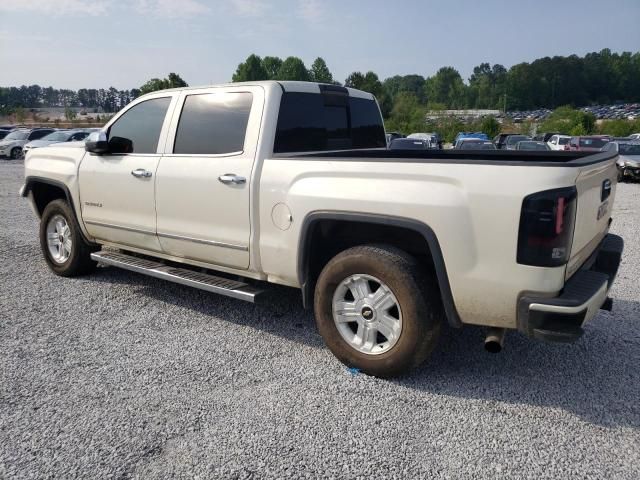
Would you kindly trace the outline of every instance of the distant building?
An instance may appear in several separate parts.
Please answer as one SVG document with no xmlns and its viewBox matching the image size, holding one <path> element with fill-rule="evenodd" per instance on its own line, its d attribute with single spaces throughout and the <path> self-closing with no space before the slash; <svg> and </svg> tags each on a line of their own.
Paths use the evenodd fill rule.
<svg viewBox="0 0 640 480">
<path fill-rule="evenodd" d="M 436 110 L 427 112 L 426 117 L 427 120 L 435 120 L 444 117 L 453 117 L 465 119 L 473 119 L 482 118 L 488 116 L 500 117 L 503 113 L 499 110 L 479 109 L 469 109 L 465 110 Z"/>
</svg>

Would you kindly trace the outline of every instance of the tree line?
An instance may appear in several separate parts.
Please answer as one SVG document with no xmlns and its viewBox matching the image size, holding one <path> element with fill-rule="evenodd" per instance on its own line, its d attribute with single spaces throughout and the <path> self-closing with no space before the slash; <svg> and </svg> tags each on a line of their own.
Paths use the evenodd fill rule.
<svg viewBox="0 0 640 480">
<path fill-rule="evenodd" d="M 474 68 L 466 82 L 457 70 L 450 66 L 441 67 L 434 75 L 426 77 L 418 74 L 392 76 L 383 80 L 373 71 L 352 73 L 342 82 L 347 86 L 369 91 L 377 97 L 385 118 L 394 119 L 398 123 L 413 123 L 413 119 L 422 117 L 424 111 L 449 108 L 458 109 L 478 108 L 487 109 L 528 110 L 539 108 L 554 108 L 564 105 L 580 106 L 618 102 L 640 102 L 640 52 L 612 53 L 608 48 L 581 57 L 576 55 L 547 57 L 515 65 L 508 69 L 499 64 L 482 63 Z M 165 79 L 153 78 L 140 87 L 129 90 L 107 89 L 81 89 L 76 91 L 36 85 L 0 88 L 0 111 L 7 113 L 18 107 L 28 108 L 43 107 L 82 107 L 110 112 L 116 111 L 141 94 L 156 90 L 188 85 L 179 75 L 172 73 Z M 233 82 L 274 79 L 308 81 L 338 84 L 323 58 L 317 58 L 309 68 L 297 57 L 280 58 L 275 56 L 260 57 L 253 54 L 238 66 L 232 77 Z"/>
<path fill-rule="evenodd" d="M 0 87 L 0 114 L 12 113 L 17 109 L 23 109 L 49 107 L 62 107 L 66 108 L 75 107 L 84 108 L 90 111 L 116 112 L 140 95 L 162 89 L 187 86 L 186 82 L 176 73 L 170 73 L 166 79 L 153 78 L 140 87 L 127 90 L 120 90 L 113 87 L 106 89 L 89 89 L 83 88 L 76 91 L 68 89 L 58 89 L 51 87 L 42 87 L 38 84 L 18 87 Z"/>
</svg>

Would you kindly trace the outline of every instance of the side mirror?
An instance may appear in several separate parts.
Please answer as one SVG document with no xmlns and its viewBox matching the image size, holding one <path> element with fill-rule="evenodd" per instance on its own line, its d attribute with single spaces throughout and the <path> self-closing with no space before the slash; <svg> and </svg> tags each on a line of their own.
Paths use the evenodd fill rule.
<svg viewBox="0 0 640 480">
<path fill-rule="evenodd" d="M 92 153 L 99 155 L 105 154 L 109 152 L 109 145 L 107 139 L 106 133 L 102 131 L 97 132 L 93 132 L 87 137 L 87 141 L 85 143 L 85 151 Z"/>
</svg>

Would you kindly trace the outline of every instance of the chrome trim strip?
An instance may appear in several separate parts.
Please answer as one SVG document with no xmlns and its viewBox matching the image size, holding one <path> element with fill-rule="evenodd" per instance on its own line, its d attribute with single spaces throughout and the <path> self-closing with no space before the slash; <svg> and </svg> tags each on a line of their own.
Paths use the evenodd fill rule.
<svg viewBox="0 0 640 480">
<path fill-rule="evenodd" d="M 150 235 L 156 235 L 160 237 L 191 242 L 201 244 L 226 248 L 243 251 L 248 251 L 249 249 L 247 246 L 231 244 L 216 241 L 199 239 L 171 234 L 165 233 L 158 233 L 151 231 L 101 222 L 84 220 L 86 224 L 103 227 L 111 228 Z"/>
<path fill-rule="evenodd" d="M 138 233 L 156 236 L 156 232 L 140 229 L 112 224 L 100 222 L 85 220 L 84 223 L 90 225 L 111 228 Z"/>
<path fill-rule="evenodd" d="M 231 244 L 216 241 L 199 239 L 166 233 L 162 233 L 158 232 L 157 235 L 160 237 L 177 240 L 187 241 L 195 243 L 226 248 L 243 251 L 248 251 L 249 249 L 247 246 Z"/>
</svg>

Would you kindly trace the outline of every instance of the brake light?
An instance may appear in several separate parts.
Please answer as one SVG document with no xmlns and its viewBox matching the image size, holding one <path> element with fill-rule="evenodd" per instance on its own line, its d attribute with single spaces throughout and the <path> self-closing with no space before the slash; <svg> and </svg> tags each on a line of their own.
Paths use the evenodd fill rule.
<svg viewBox="0 0 640 480">
<path fill-rule="evenodd" d="M 575 187 L 570 187 L 539 192 L 528 196 L 523 200 L 519 230 L 517 261 L 520 264 L 545 267 L 554 267 L 566 264 L 569 258 L 572 242 L 575 222 L 577 199 L 577 193 Z"/>
</svg>

